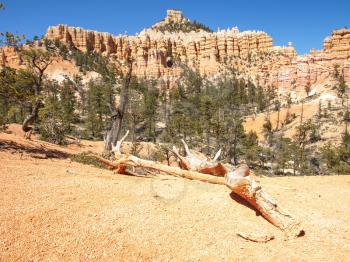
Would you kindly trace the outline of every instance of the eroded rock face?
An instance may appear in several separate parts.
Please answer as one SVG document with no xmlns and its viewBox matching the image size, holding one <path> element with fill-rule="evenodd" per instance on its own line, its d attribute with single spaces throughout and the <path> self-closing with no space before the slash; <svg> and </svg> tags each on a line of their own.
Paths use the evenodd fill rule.
<svg viewBox="0 0 350 262">
<path fill-rule="evenodd" d="M 17 68 L 20 66 L 21 62 L 21 60 L 19 56 L 18 57 L 18 53 L 14 47 L 3 47 L 5 48 L 0 48 L 0 67 L 8 66 L 12 67 Z"/>
<path fill-rule="evenodd" d="M 294 89 L 301 91 L 308 83 L 314 86 L 329 85 L 333 85 L 335 81 L 334 75 L 336 65 L 338 68 L 339 73 L 343 74 L 346 82 L 350 83 L 350 29 L 340 29 L 332 32 L 332 36 L 328 37 L 324 40 L 324 46 L 323 50 L 311 50 L 310 53 L 302 56 L 291 56 L 281 59 L 276 59 L 278 55 L 264 63 L 263 66 L 258 69 L 258 74 L 264 83 L 275 85 L 281 91 L 289 92 Z"/>
<path fill-rule="evenodd" d="M 183 13 L 181 11 L 177 10 L 169 9 L 171 10 L 167 10 L 167 15 L 164 21 L 166 22 L 164 23 L 181 23 L 185 20 L 187 20 L 183 15 Z"/>
<path fill-rule="evenodd" d="M 52 40 L 57 39 L 82 51 L 91 51 L 100 52 L 111 55 L 118 60 L 123 60 L 129 48 L 136 64 L 136 75 L 143 77 L 178 76 L 180 71 L 169 67 L 166 62 L 169 59 L 178 60 L 197 68 L 201 73 L 209 75 L 217 73 L 220 65 L 237 57 L 245 58 L 251 53 L 265 52 L 272 47 L 272 38 L 263 32 L 239 32 L 237 28 L 214 33 L 200 32 L 180 33 L 178 34 L 158 32 L 154 30 L 147 30 L 136 36 L 116 36 L 106 33 L 100 33 L 83 29 L 61 25 L 49 28 L 45 37 Z"/>
<path fill-rule="evenodd" d="M 327 37 L 324 41 L 324 49 L 325 53 L 329 55 L 332 59 L 344 60 L 349 59 L 350 55 L 350 29 L 337 29 L 339 30 L 334 30 L 331 37 Z"/>
<path fill-rule="evenodd" d="M 264 32 L 258 31 L 247 31 L 241 32 L 236 28 L 214 32 L 209 32 L 202 30 L 187 32 L 178 32 L 158 31 L 157 27 L 169 23 L 187 23 L 191 20 L 184 17 L 181 11 L 168 10 L 167 17 L 160 22 L 134 36 L 121 35 L 117 36 L 108 33 L 104 33 L 63 25 L 49 27 L 45 36 L 46 39 L 59 40 L 67 45 L 83 51 L 92 51 L 102 53 L 122 65 L 129 52 L 135 61 L 134 68 L 134 74 L 143 78 L 154 78 L 175 79 L 181 75 L 182 69 L 179 65 L 183 63 L 197 70 L 203 75 L 214 76 L 222 73 L 228 67 L 235 68 L 239 73 L 240 77 L 249 78 L 262 86 L 273 85 L 281 92 L 289 92 L 293 90 L 303 90 L 307 84 L 316 85 L 325 85 L 334 82 L 334 68 L 337 64 L 339 72 L 344 74 L 345 80 L 350 84 L 350 29 L 335 30 L 330 37 L 325 38 L 323 50 L 311 50 L 308 55 L 298 56 L 293 46 L 281 47 L 273 46 L 272 38 Z M 16 55 L 9 49 L 2 49 L 0 56 L 0 63 L 3 65 L 15 63 Z"/>
</svg>

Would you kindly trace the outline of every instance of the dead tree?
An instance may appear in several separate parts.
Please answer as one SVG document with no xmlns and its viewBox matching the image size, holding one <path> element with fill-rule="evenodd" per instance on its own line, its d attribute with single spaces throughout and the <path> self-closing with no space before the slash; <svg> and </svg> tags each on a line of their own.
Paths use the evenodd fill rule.
<svg viewBox="0 0 350 262">
<path fill-rule="evenodd" d="M 82 78 L 78 75 L 74 75 L 72 79 L 67 76 L 65 76 L 66 81 L 67 81 L 72 85 L 74 90 L 78 93 L 81 100 L 81 114 L 84 115 L 85 115 L 86 105 L 86 96 L 84 86 L 81 82 Z"/>
<path fill-rule="evenodd" d="M 202 159 L 197 156 L 190 151 L 188 146 L 182 138 L 181 141 L 183 143 L 186 154 L 186 156 L 184 157 L 180 155 L 176 147 L 174 145 L 173 149 L 173 152 L 175 155 L 179 160 L 179 164 L 182 169 L 196 171 L 207 174 L 218 176 L 224 176 L 226 172 L 226 167 L 221 163 L 217 161 L 220 156 L 221 153 L 221 149 L 218 151 L 213 159 L 204 158 Z"/>
<path fill-rule="evenodd" d="M 194 169 L 198 170 L 191 170 L 191 162 L 188 161 L 183 157 L 179 155 L 180 161 L 185 161 L 186 166 L 183 166 L 184 168 L 169 166 L 154 161 L 144 160 L 132 155 L 125 155 L 120 153 L 120 146 L 126 136 L 124 136 L 113 149 L 116 155 L 117 160 L 113 162 L 97 156 L 95 157 L 112 170 L 120 174 L 124 174 L 128 166 L 149 169 L 170 175 L 214 184 L 225 185 L 232 190 L 232 192 L 246 201 L 262 214 L 262 216 L 274 225 L 284 231 L 288 237 L 297 237 L 303 235 L 304 231 L 302 230 L 298 221 L 294 219 L 292 215 L 281 209 L 281 208 L 273 198 L 266 193 L 258 183 L 246 165 L 236 168 L 228 166 L 224 166 L 224 177 L 210 175 L 200 172 L 200 166 Z"/>
<path fill-rule="evenodd" d="M 122 122 L 126 108 L 129 98 L 129 88 L 132 76 L 132 70 L 133 62 L 130 58 L 128 61 L 128 72 L 125 79 L 121 90 L 119 106 L 115 108 L 113 105 L 109 105 L 111 113 L 111 122 L 110 129 L 106 133 L 105 138 L 105 142 L 104 153 L 108 155 L 112 150 L 112 149 L 116 144 L 119 138 L 122 126 Z"/>
</svg>

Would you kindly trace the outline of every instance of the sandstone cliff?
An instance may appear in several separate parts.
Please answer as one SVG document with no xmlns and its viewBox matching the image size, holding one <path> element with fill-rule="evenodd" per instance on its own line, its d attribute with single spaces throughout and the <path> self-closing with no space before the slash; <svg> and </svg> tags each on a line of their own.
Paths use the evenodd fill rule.
<svg viewBox="0 0 350 262">
<path fill-rule="evenodd" d="M 287 63 L 270 63 L 270 67 L 266 71 L 271 75 L 267 77 L 263 77 L 267 82 L 272 83 L 281 88 L 289 91 L 297 86 L 301 86 L 302 87 L 309 83 L 316 86 L 330 84 L 334 81 L 334 69 L 336 65 L 339 66 L 339 70 L 344 76 L 347 83 L 350 83 L 350 29 L 340 29 L 332 32 L 332 36 L 328 37 L 324 40 L 324 46 L 323 50 L 311 50 L 309 54 L 301 56 L 296 56 Z M 262 70 L 259 74 L 263 75 Z"/>
<path fill-rule="evenodd" d="M 241 58 L 245 58 L 252 53 L 265 52 L 273 46 L 272 42 L 272 38 L 265 33 L 253 31 L 239 32 L 237 28 L 212 33 L 201 30 L 184 33 L 162 32 L 156 29 L 160 26 L 169 23 L 183 23 L 190 20 L 183 17 L 182 13 L 178 11 L 170 10 L 166 18 L 149 29 L 145 30 L 136 36 L 116 36 L 106 33 L 102 33 L 61 25 L 49 28 L 45 37 L 52 40 L 57 39 L 65 43 L 82 51 L 90 51 L 101 52 L 110 55 L 117 60 L 121 60 L 125 57 L 125 53 L 129 48 L 136 64 L 135 74 L 140 77 L 178 76 L 181 71 L 177 68 L 169 67 L 166 62 L 170 59 L 175 59 L 188 64 L 196 68 L 203 74 L 211 75 L 217 73 L 221 65 L 237 57 Z"/>
<path fill-rule="evenodd" d="M 293 46 L 279 47 L 273 45 L 272 38 L 264 32 L 258 31 L 247 31 L 241 32 L 236 28 L 214 32 L 208 32 L 202 29 L 185 32 L 160 31 L 159 27 L 166 28 L 167 24 L 189 25 L 190 20 L 184 17 L 180 11 L 168 10 L 167 17 L 160 22 L 134 36 L 121 35 L 117 36 L 108 33 L 104 33 L 63 25 L 49 27 L 45 36 L 46 39 L 59 40 L 69 46 L 84 51 L 90 51 L 99 52 L 109 56 L 111 60 L 122 62 L 129 51 L 135 62 L 134 72 L 138 77 L 147 78 L 176 78 L 181 74 L 182 70 L 179 64 L 184 63 L 197 70 L 203 75 L 214 76 L 221 73 L 228 67 L 234 67 L 239 73 L 241 77 L 248 78 L 263 86 L 274 85 L 282 93 L 294 92 L 298 96 L 303 96 L 305 85 L 309 83 L 315 88 L 334 83 L 334 66 L 338 64 L 340 72 L 344 74 L 346 82 L 350 84 L 350 29 L 335 30 L 330 37 L 325 38 L 323 50 L 311 50 L 309 54 L 301 56 L 297 55 Z M 18 59 L 14 51 L 9 48 L 1 49 L 0 60 L 1 65 L 14 65 Z"/>
</svg>

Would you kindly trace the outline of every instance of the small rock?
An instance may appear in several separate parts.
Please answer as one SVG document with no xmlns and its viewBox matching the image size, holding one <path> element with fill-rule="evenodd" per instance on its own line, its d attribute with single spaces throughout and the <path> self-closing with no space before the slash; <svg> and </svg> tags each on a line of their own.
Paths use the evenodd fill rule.
<svg viewBox="0 0 350 262">
<path fill-rule="evenodd" d="M 66 173 L 71 175 L 75 175 L 77 174 L 73 171 L 68 169 L 67 168 Z"/>
</svg>

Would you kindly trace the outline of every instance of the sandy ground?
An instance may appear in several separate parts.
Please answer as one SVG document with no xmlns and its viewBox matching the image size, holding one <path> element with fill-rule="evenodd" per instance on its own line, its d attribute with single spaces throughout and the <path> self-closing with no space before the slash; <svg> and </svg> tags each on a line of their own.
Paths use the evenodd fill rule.
<svg viewBox="0 0 350 262">
<path fill-rule="evenodd" d="M 236 200 L 227 187 L 185 180 L 163 175 L 152 177 L 136 177 L 116 175 L 109 171 L 73 162 L 68 159 L 35 159 L 21 149 L 6 146 L 11 142 L 29 147 L 29 143 L 13 135 L 0 134 L 0 261 L 59 261 L 74 260 L 113 261 L 285 261 L 350 261 L 350 176 L 261 178 L 261 184 L 279 203 L 302 221 L 307 235 L 293 240 L 285 240 L 284 235 L 253 210 Z M 247 241 L 237 236 L 237 232 L 275 235 L 276 239 L 264 244 Z M 73 151 L 77 149 L 50 146 L 50 150 Z M 38 147 L 37 142 L 32 141 L 32 147 Z"/>
<path fill-rule="evenodd" d="M 336 141 L 340 141 L 343 133 L 345 129 L 345 125 L 338 113 L 346 109 L 341 109 L 341 101 L 333 90 L 325 90 L 324 92 L 320 91 L 320 95 L 314 98 L 310 97 L 310 100 L 306 101 L 302 108 L 301 103 L 291 105 L 289 109 L 285 107 L 281 108 L 280 113 L 276 111 L 270 111 L 269 117 L 272 124 L 273 129 L 276 129 L 277 123 L 280 130 L 282 127 L 282 123 L 286 121 L 287 111 L 291 114 L 295 114 L 296 118 L 292 120 L 293 121 L 283 128 L 283 134 L 285 137 L 292 138 L 296 135 L 297 128 L 300 124 L 300 116 L 303 111 L 303 123 L 309 120 L 313 120 L 315 121 L 319 112 L 319 103 L 321 102 L 323 112 L 328 106 L 328 102 L 330 102 L 332 106 L 332 110 L 328 109 L 327 111 L 329 115 L 321 119 L 322 125 L 320 130 L 322 138 L 322 140 L 335 142 Z M 260 141 L 265 141 L 263 129 L 263 126 L 266 120 L 267 114 L 266 112 L 255 115 L 252 115 L 246 118 L 243 124 L 246 132 L 253 131 L 257 132 L 258 137 Z"/>
</svg>

